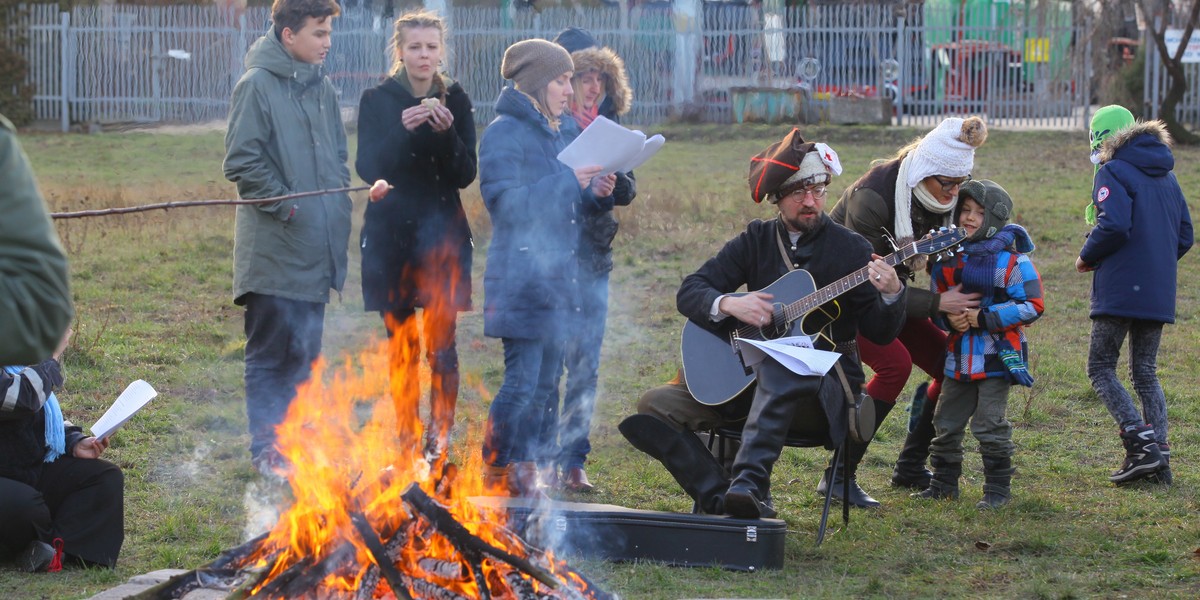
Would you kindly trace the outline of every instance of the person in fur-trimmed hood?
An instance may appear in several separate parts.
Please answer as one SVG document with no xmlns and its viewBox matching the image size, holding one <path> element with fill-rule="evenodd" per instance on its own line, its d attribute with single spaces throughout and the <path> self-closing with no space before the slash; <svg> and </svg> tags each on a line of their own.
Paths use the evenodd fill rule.
<svg viewBox="0 0 1200 600">
<path fill-rule="evenodd" d="M 634 174 L 617 172 L 613 194 L 583 206 L 578 250 L 580 310 L 574 317 L 573 334 L 568 340 L 563 365 L 568 376 L 559 418 L 558 384 L 548 399 L 539 439 L 543 481 L 575 491 L 589 491 L 593 487 L 583 468 L 590 450 L 588 436 L 596 395 L 600 354 L 606 322 L 609 274 L 613 267 L 612 244 L 619 226 L 612 207 L 629 205 L 637 195 Z M 600 46 L 587 30 L 571 27 L 562 32 L 553 40 L 571 53 L 574 71 L 571 81 L 574 93 L 563 116 L 560 130 L 565 143 L 569 144 L 599 116 L 616 121 L 631 108 L 632 92 L 623 60 L 610 48 Z"/>
<path fill-rule="evenodd" d="M 876 254 L 887 255 L 895 251 L 890 238 L 900 247 L 932 229 L 950 225 L 962 185 L 971 180 L 975 150 L 985 142 L 988 130 L 981 118 L 974 116 L 966 118 L 948 117 L 932 131 L 897 151 L 891 159 L 877 162 L 845 192 L 830 214 L 832 219 L 867 238 Z M 920 490 L 927 488 L 932 473 L 924 466 L 934 434 L 933 413 L 941 388 L 947 336 L 931 321 L 941 313 L 959 313 L 979 305 L 979 293 L 967 294 L 958 285 L 939 294 L 915 285 L 907 296 L 907 322 L 897 339 L 882 347 L 860 337 L 861 358 L 876 373 L 865 387 L 868 396 L 893 405 L 906 385 L 914 364 L 932 379 L 918 387 L 912 401 L 909 434 L 893 471 L 892 485 Z M 922 255 L 896 267 L 907 279 L 924 270 L 926 261 Z M 833 487 L 835 496 L 841 488 L 839 483 Z"/>
<path fill-rule="evenodd" d="M 1162 121 L 1137 122 L 1128 110 L 1114 105 L 1099 109 L 1091 122 L 1091 147 L 1098 166 L 1091 195 L 1097 221 L 1075 262 L 1078 272 L 1093 272 L 1090 316 L 1092 321 L 1087 371 L 1092 386 L 1119 425 L 1126 456 L 1122 465 L 1109 479 L 1119 485 L 1146 478 L 1165 484 L 1171 483 L 1165 397 L 1155 371 L 1163 324 L 1174 323 L 1178 262 L 1193 244 L 1193 228 L 1186 200 L 1172 170 L 1175 162 L 1170 149 L 1171 139 Z M 1145 414 L 1141 414 L 1115 372 L 1120 351 L 1127 335 L 1130 340 L 1129 358 L 1132 383 Z"/>
</svg>

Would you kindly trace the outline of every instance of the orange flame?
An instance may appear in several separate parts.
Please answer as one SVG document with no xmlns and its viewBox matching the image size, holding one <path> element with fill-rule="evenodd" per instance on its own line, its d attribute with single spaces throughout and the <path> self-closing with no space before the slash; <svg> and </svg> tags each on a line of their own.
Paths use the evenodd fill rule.
<svg viewBox="0 0 1200 600">
<path fill-rule="evenodd" d="M 374 559 L 351 520 L 351 515 L 361 514 L 386 544 L 393 533 L 404 543 L 395 554 L 395 566 L 406 575 L 468 597 L 479 597 L 476 575 L 487 581 L 494 597 L 521 597 L 507 582 L 520 573 L 505 562 L 484 558 L 477 574 L 451 543 L 410 510 L 401 495 L 413 481 L 448 510 L 470 533 L 510 553 L 528 559 L 577 590 L 586 590 L 586 583 L 553 557 L 530 557 L 525 544 L 504 527 L 504 515 L 483 511 L 467 499 L 483 492 L 480 431 L 469 431 L 463 436 L 462 469 L 447 463 L 448 449 L 430 465 L 427 458 L 426 429 L 420 418 L 419 401 L 421 394 L 419 326 L 415 317 L 400 322 L 389 318 L 390 340 L 375 342 L 334 370 L 322 359 L 314 363 L 311 380 L 300 386 L 283 423 L 277 428 L 277 445 L 291 465 L 287 476 L 294 500 L 247 562 L 269 570 L 256 592 L 296 564 L 314 565 L 331 556 L 341 561 L 349 543 L 354 559 L 350 568 L 337 569 L 321 581 L 315 597 L 340 597 L 359 589 Z M 422 321 L 426 342 L 453 331 L 455 287 L 443 284 L 446 278 L 457 281 L 457 259 L 450 253 L 440 253 L 441 269 L 423 269 L 420 273 L 437 273 L 442 296 L 422 298 L 427 307 Z M 454 414 L 453 395 L 446 406 L 435 401 L 429 413 L 439 426 L 434 435 L 447 435 Z M 490 397 L 479 378 L 468 377 L 466 384 Z M 545 590 L 546 586 L 527 577 L 522 585 L 531 590 Z M 429 386 L 436 399 L 440 384 L 434 376 Z M 427 275 L 417 273 L 411 279 L 425 283 Z"/>
</svg>

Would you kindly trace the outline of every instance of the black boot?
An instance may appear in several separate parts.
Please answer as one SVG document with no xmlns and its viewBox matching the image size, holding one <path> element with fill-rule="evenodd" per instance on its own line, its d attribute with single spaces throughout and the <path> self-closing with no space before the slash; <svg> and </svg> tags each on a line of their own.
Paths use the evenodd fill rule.
<svg viewBox="0 0 1200 600">
<path fill-rule="evenodd" d="M 1168 486 L 1173 485 L 1173 474 L 1169 466 L 1170 452 L 1169 445 L 1165 442 L 1159 442 L 1158 446 L 1162 457 L 1162 463 L 1159 470 L 1148 479 L 1152 482 Z"/>
<path fill-rule="evenodd" d="M 929 455 L 931 442 L 935 435 L 933 420 L 936 404 L 927 397 L 928 382 L 920 384 L 914 395 L 913 406 L 921 403 L 921 410 L 915 426 L 909 432 L 895 465 L 891 481 L 891 486 L 922 490 L 928 487 L 932 474 L 925 466 L 925 462 Z"/>
<path fill-rule="evenodd" d="M 1164 462 L 1156 440 L 1154 429 L 1149 425 L 1135 426 L 1119 433 L 1126 452 L 1126 457 L 1121 467 L 1110 476 L 1109 480 L 1118 485 L 1126 484 L 1152 475 L 1159 471 Z"/>
<path fill-rule="evenodd" d="M 679 430 L 653 415 L 639 414 L 627 418 L 619 424 L 619 430 L 632 445 L 661 462 L 685 491 L 692 497 L 703 512 L 710 514 L 723 514 L 723 496 L 729 485 L 729 478 L 713 456 L 693 432 Z"/>
<path fill-rule="evenodd" d="M 962 462 L 951 463 L 936 455 L 931 458 L 930 463 L 935 468 L 928 488 L 920 492 L 912 494 L 911 497 L 921 499 L 958 499 L 959 495 L 958 481 L 961 475 Z"/>
<path fill-rule="evenodd" d="M 753 519 L 774 517 L 776 512 L 770 502 L 770 478 L 773 466 L 779 457 L 798 405 L 803 402 L 819 402 L 820 377 L 800 377 L 773 360 L 765 360 L 756 367 L 757 386 L 742 434 L 742 442 L 734 461 L 733 479 L 725 496 L 725 512 L 736 517 Z"/>
<path fill-rule="evenodd" d="M 980 509 L 995 509 L 1007 504 L 1011 498 L 1011 477 L 1015 470 L 1012 466 L 1011 457 L 992 456 L 984 455 L 982 459 L 984 467 L 985 481 L 982 500 L 975 506 Z"/>
<path fill-rule="evenodd" d="M 857 469 L 870 443 L 859 443 L 846 439 L 846 448 L 848 464 L 844 474 L 839 466 L 837 476 L 833 481 L 831 487 L 829 483 L 832 465 L 826 469 L 817 488 L 818 494 L 825 495 L 828 489 L 834 499 L 842 499 L 845 486 L 843 480 L 844 476 L 849 478 L 849 492 L 848 501 L 853 506 L 861 508 L 875 508 L 881 506 L 879 502 L 870 496 L 857 484 L 856 477 Z M 894 406 L 894 403 L 888 403 L 873 399 L 874 404 L 877 429 Z"/>
</svg>

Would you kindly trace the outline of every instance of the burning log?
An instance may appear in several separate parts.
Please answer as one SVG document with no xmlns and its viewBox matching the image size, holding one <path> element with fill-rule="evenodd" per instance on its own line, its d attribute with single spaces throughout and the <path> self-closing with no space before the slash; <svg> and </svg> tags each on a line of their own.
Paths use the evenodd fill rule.
<svg viewBox="0 0 1200 600">
<path fill-rule="evenodd" d="M 431 498 L 415 484 L 411 484 L 400 497 L 425 518 L 463 554 L 473 558 L 486 555 L 504 562 L 520 570 L 553 589 L 558 587 L 559 583 L 552 574 L 525 559 L 498 548 L 473 535 L 453 517 L 451 513 Z M 481 587 L 487 585 L 480 581 Z"/>
<path fill-rule="evenodd" d="M 361 513 L 355 513 L 350 516 L 351 521 L 374 558 L 376 565 L 396 597 L 402 600 L 411 600 L 402 574 L 398 571 L 390 558 L 386 549 L 371 525 Z"/>
<path fill-rule="evenodd" d="M 148 588 L 129 598 L 139 600 L 155 600 L 179 598 L 190 592 L 200 588 L 227 590 L 231 588 L 231 582 L 244 578 L 248 574 L 232 569 L 215 569 L 201 568 L 177 575 L 165 581 Z"/>
</svg>

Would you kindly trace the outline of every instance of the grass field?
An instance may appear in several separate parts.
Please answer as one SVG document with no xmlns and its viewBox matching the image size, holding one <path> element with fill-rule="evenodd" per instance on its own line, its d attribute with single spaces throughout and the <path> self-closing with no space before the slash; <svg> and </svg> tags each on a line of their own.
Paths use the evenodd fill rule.
<svg viewBox="0 0 1200 600">
<path fill-rule="evenodd" d="M 1168 396 L 1175 486 L 1116 489 L 1106 479 L 1123 456 L 1112 420 L 1091 390 L 1085 375 L 1090 277 L 1075 273 L 1073 262 L 1086 230 L 1081 214 L 1091 188 L 1085 133 L 994 132 L 977 155 L 974 177 L 998 180 L 1016 200 L 1016 220 L 1029 228 L 1039 249 L 1031 255 L 1045 282 L 1046 314 L 1029 331 L 1034 388 L 1014 388 L 1009 407 L 1017 450 L 1013 505 L 993 513 L 975 511 L 983 480 L 978 455 L 968 454 L 960 502 L 919 503 L 886 486 L 908 416 L 900 409 L 885 423 L 860 470 L 860 483 L 885 505 L 880 511 L 857 511 L 818 548 L 814 547 L 820 500 L 814 492 L 825 451 L 788 449 L 775 470 L 776 505 L 788 525 L 785 570 L 751 574 L 639 564 L 575 563 L 601 585 L 627 598 L 753 597 L 757 598 L 856 597 L 1193 598 L 1200 594 L 1200 523 L 1196 518 L 1200 472 L 1199 322 L 1200 262 L 1195 251 L 1182 260 L 1177 324 L 1167 328 L 1160 357 L 1160 375 Z M 127 538 L 118 569 L 31 575 L 0 568 L 0 598 L 84 598 L 148 570 L 198 567 L 244 538 L 246 491 L 258 477 L 249 465 L 242 400 L 242 318 L 230 299 L 233 208 L 220 207 L 57 222 L 71 260 L 78 332 L 65 358 L 64 409 L 75 423 L 92 423 L 129 381 L 142 377 L 159 389 L 160 396 L 120 431 L 106 456 L 125 469 Z M 677 283 L 753 218 L 769 218 L 771 207 L 752 204 L 746 190 L 747 158 L 787 131 L 783 128 L 708 126 L 671 126 L 663 152 L 638 172 L 639 196 L 632 207 L 617 209 L 621 220 L 589 473 L 599 490 L 583 500 L 686 513 L 692 504 L 660 465 L 628 446 L 615 428 L 643 391 L 667 380 L 678 366 L 677 336 L 683 320 L 673 309 Z M 221 177 L 222 134 L 127 134 L 86 136 L 28 135 L 22 139 L 53 209 L 62 210 L 234 196 L 233 187 Z M 464 377 L 456 439 L 478 439 L 490 397 L 502 378 L 501 344 L 482 336 L 482 314 L 473 311 L 460 317 L 459 348 Z M 351 243 L 351 274 L 344 293 L 328 307 L 325 354 L 335 362 L 382 336 L 378 317 L 362 313 L 355 244 Z M 807 137 L 828 141 L 840 154 L 847 173 L 833 182 L 831 201 L 878 157 L 886 156 L 918 132 L 851 127 L 806 130 Z M 1195 216 L 1200 216 L 1200 149 L 1176 149 L 1177 172 Z M 482 306 L 481 274 L 490 231 L 475 186 L 464 194 L 477 239 L 476 306 Z M 463 442 L 454 452 L 475 454 L 478 448 Z"/>
</svg>

